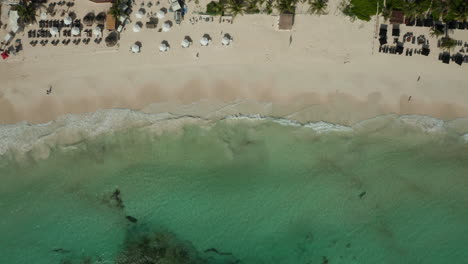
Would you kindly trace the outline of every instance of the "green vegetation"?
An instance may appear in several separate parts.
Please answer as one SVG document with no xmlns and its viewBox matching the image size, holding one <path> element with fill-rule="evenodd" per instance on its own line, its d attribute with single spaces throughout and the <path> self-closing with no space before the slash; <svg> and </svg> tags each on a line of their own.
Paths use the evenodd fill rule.
<svg viewBox="0 0 468 264">
<path fill-rule="evenodd" d="M 393 11 L 404 11 L 405 17 L 415 19 L 420 18 L 424 18 L 429 15 L 436 20 L 450 21 L 455 20 L 461 21 L 468 20 L 468 0 L 386 0 L 386 6 L 384 6 L 384 0 L 343 0 L 340 5 L 340 9 L 344 15 L 351 17 L 353 19 L 357 18 L 362 20 L 369 21 L 371 17 L 379 13 L 388 20 L 391 16 Z M 327 12 L 328 0 L 217 0 L 213 0 L 207 6 L 206 13 L 213 15 L 221 15 L 228 13 L 235 16 L 241 14 L 251 14 L 264 12 L 271 15 L 273 8 L 277 9 L 280 13 L 295 13 L 296 6 L 297 2 L 308 3 L 309 7 L 308 12 L 311 14 L 324 14 Z M 117 0 L 113 5 L 113 9 L 123 0 Z M 120 12 L 117 7 L 116 13 Z"/>
<path fill-rule="evenodd" d="M 439 29 L 435 27 L 431 28 L 429 33 L 431 37 L 434 37 L 439 38 L 439 37 L 444 35 L 445 34 L 444 31 Z"/>
<path fill-rule="evenodd" d="M 15 6 L 17 13 L 18 11 L 19 19 L 19 23 L 23 25 L 28 25 L 36 22 L 36 11 L 37 7 L 34 3 L 25 0 L 20 2 L 21 3 L 16 6 Z"/>
<path fill-rule="evenodd" d="M 224 3 L 220 2 L 212 1 L 211 2 L 207 4 L 207 6 L 206 13 L 210 15 L 223 15 L 225 10 L 225 7 Z"/>
<path fill-rule="evenodd" d="M 295 10 L 298 0 L 222 0 L 214 1 L 214 0 L 207 4 L 206 9 L 206 13 L 212 15 L 220 15 L 229 14 L 235 16 L 245 14 L 254 14 L 264 12 L 270 15 L 273 11 L 273 8 L 275 8 L 281 13 L 289 13 L 293 14 Z M 320 14 L 324 13 L 327 6 L 327 0 L 304 0 L 309 1 L 315 5 L 313 13 Z"/>
<path fill-rule="evenodd" d="M 126 2 L 127 1 L 119 0 L 115 0 L 112 5 L 109 11 L 109 13 L 115 17 L 116 18 L 122 15 L 122 11 L 120 7 L 122 4 Z"/>
<path fill-rule="evenodd" d="M 308 12 L 312 14 L 323 15 L 321 14 L 326 14 L 326 11 L 328 3 L 327 0 L 308 0 L 309 6 Z"/>
<path fill-rule="evenodd" d="M 341 9 L 344 14 L 353 18 L 369 21 L 377 12 L 386 18 L 390 17 L 393 10 L 402 10 L 407 18 L 423 18 L 430 14 L 436 20 L 450 21 L 455 20 L 463 21 L 468 19 L 468 0 L 387 0 L 385 9 L 383 5 L 383 0 L 344 0 L 341 5 Z M 377 10 L 377 4 L 379 4 L 379 10 Z"/>
<path fill-rule="evenodd" d="M 449 51 L 456 47 L 457 43 L 457 41 L 449 37 L 445 37 L 441 39 L 441 45 L 440 47 L 445 50 Z"/>
</svg>

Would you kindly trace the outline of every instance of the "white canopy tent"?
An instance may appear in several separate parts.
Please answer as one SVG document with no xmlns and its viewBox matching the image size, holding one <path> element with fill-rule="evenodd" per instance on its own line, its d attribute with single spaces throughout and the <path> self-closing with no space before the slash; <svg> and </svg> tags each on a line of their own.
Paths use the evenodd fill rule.
<svg viewBox="0 0 468 264">
<path fill-rule="evenodd" d="M 157 18 L 161 19 L 165 17 L 165 12 L 163 10 L 159 10 L 157 13 Z"/>
<path fill-rule="evenodd" d="M 66 16 L 64 19 L 64 24 L 66 25 L 70 25 L 72 22 L 72 18 L 70 16 Z"/>
<path fill-rule="evenodd" d="M 131 51 L 134 53 L 139 53 L 140 52 L 140 48 L 139 45 L 135 44 L 133 44 L 131 48 Z"/>
<path fill-rule="evenodd" d="M 135 15 L 137 19 L 140 19 L 144 17 L 144 13 L 140 10 L 136 12 Z"/>
<path fill-rule="evenodd" d="M 75 36 L 79 35 L 80 33 L 80 29 L 77 27 L 73 27 L 71 31 L 72 35 Z"/>
<path fill-rule="evenodd" d="M 135 24 L 133 27 L 133 32 L 140 32 L 141 30 L 141 26 L 139 24 Z"/>
<path fill-rule="evenodd" d="M 209 42 L 208 38 L 207 37 L 203 37 L 200 41 L 200 44 L 203 46 L 208 46 Z"/>
<path fill-rule="evenodd" d="M 49 30 L 52 36 L 57 36 L 59 33 L 59 31 L 57 27 L 51 27 L 53 28 L 49 28 L 51 29 Z"/>
<path fill-rule="evenodd" d="M 9 42 L 13 37 L 9 32 L 4 38 L 5 43 L 6 42 Z"/>
<path fill-rule="evenodd" d="M 167 32 L 170 31 L 171 27 L 171 25 L 167 22 L 165 22 L 162 27 L 163 32 Z"/>
<path fill-rule="evenodd" d="M 169 50 L 169 47 L 163 42 L 159 45 L 159 49 L 161 52 L 165 52 Z"/>
<path fill-rule="evenodd" d="M 222 44 L 225 45 L 229 45 L 231 43 L 231 39 L 227 36 L 224 36 L 221 41 Z"/>
<path fill-rule="evenodd" d="M 184 48 L 188 48 L 190 46 L 191 42 L 186 38 L 184 38 L 181 43 L 181 46 Z"/>
<path fill-rule="evenodd" d="M 9 22 L 11 30 L 12 31 L 15 33 L 19 30 L 18 22 L 19 16 L 17 11 L 14 11 L 10 10 L 9 13 Z"/>
<path fill-rule="evenodd" d="M 11 28 L 11 30 L 13 33 L 17 33 L 19 29 L 19 26 L 17 25 L 12 25 Z"/>
<path fill-rule="evenodd" d="M 96 26 L 93 30 L 93 34 L 96 36 L 100 37 L 102 34 L 102 29 L 98 26 Z"/>
</svg>

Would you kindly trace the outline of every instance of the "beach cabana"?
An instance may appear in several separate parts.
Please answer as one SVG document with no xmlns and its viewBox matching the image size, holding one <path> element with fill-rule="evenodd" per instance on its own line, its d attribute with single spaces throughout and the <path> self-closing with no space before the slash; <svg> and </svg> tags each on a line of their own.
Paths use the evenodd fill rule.
<svg viewBox="0 0 468 264">
<path fill-rule="evenodd" d="M 441 57 L 441 59 L 443 63 L 448 64 L 450 63 L 450 53 L 448 52 L 444 52 Z"/>
<path fill-rule="evenodd" d="M 190 46 L 191 42 L 186 38 L 184 38 L 181 43 L 181 46 L 184 48 L 188 48 Z"/>
<path fill-rule="evenodd" d="M 74 36 L 76 36 L 80 34 L 80 29 L 77 27 L 73 27 L 71 31 L 71 34 Z"/>
<path fill-rule="evenodd" d="M 210 42 L 208 38 L 204 36 L 200 41 L 200 44 L 203 46 L 208 46 L 209 42 Z"/>
<path fill-rule="evenodd" d="M 222 45 L 228 45 L 230 44 L 232 40 L 231 39 L 228 35 L 225 35 L 222 39 L 221 41 Z"/>
<path fill-rule="evenodd" d="M 169 46 L 164 42 L 162 42 L 159 46 L 160 53 L 161 52 L 165 52 L 169 50 Z"/>
<path fill-rule="evenodd" d="M 164 9 L 163 11 L 162 9 L 158 11 L 156 17 L 157 15 L 157 18 L 161 19 L 165 17 L 165 14 Z"/>
<path fill-rule="evenodd" d="M 133 32 L 140 32 L 141 31 L 141 27 L 137 22 L 133 27 Z"/>
<path fill-rule="evenodd" d="M 46 20 L 48 17 L 47 13 L 46 12 L 42 12 L 40 15 L 40 19 L 42 20 Z"/>
<path fill-rule="evenodd" d="M 135 43 L 135 44 L 132 45 L 131 50 L 133 53 L 139 53 L 140 51 L 140 47 L 139 45 Z"/>
<path fill-rule="evenodd" d="M 64 19 L 64 24 L 67 25 L 73 24 L 72 23 L 73 21 L 71 17 L 70 16 L 66 16 Z"/>
<path fill-rule="evenodd" d="M 404 12 L 399 10 L 394 10 L 391 12 L 390 23 L 393 23 L 400 24 L 404 23 Z"/>
<path fill-rule="evenodd" d="M 381 24 L 379 32 L 379 36 L 381 37 L 385 37 L 386 39 L 387 35 L 388 25 L 384 24 Z"/>
<path fill-rule="evenodd" d="M 421 54 L 425 56 L 428 56 L 430 52 L 429 45 L 423 45 L 422 49 Z"/>
<path fill-rule="evenodd" d="M 109 13 L 108 12 L 106 19 L 106 29 L 111 31 L 116 29 L 117 28 L 117 24 L 115 16 Z"/>
<path fill-rule="evenodd" d="M 93 30 L 93 34 L 96 36 L 100 37 L 102 34 L 102 29 L 98 26 L 96 26 Z"/>
<path fill-rule="evenodd" d="M 291 30 L 294 23 L 294 14 L 286 14 L 282 13 L 279 18 L 278 27 L 279 30 Z"/>
<path fill-rule="evenodd" d="M 393 24 L 392 32 L 392 36 L 400 36 L 400 25 L 398 24 Z"/>
<path fill-rule="evenodd" d="M 162 27 L 162 31 L 165 32 L 166 32 L 170 31 L 171 27 L 171 24 L 167 22 L 165 22 Z"/>
<path fill-rule="evenodd" d="M 50 27 L 50 32 L 52 36 L 57 36 L 59 33 L 59 31 L 57 27 L 52 27 L 51 29 Z"/>
<path fill-rule="evenodd" d="M 454 59 L 455 63 L 461 66 L 462 65 L 464 61 L 464 57 L 461 53 L 457 53 L 454 57 Z"/>
</svg>

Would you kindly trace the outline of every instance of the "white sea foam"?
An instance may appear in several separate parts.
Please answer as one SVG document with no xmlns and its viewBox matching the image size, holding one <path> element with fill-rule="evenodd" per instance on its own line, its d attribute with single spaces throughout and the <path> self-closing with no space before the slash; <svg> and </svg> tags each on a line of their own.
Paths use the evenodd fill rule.
<svg viewBox="0 0 468 264">
<path fill-rule="evenodd" d="M 468 145 L 468 133 L 466 133 L 462 135 L 462 138 L 465 144 L 466 142 Z"/>
<path fill-rule="evenodd" d="M 403 115 L 405 116 L 400 116 L 399 119 L 404 122 L 404 123 L 421 129 L 426 132 L 431 133 L 442 133 L 446 132 L 445 123 L 443 120 L 441 120 L 431 117 L 427 116 L 411 115 Z"/>
<path fill-rule="evenodd" d="M 189 120 L 196 122 L 203 120 L 203 118 L 192 116 L 177 116 L 169 113 L 151 114 L 125 109 L 112 109 L 77 115 L 69 114 L 47 123 L 34 125 L 24 122 L 12 125 L 0 125 L 0 155 L 3 155 L 9 151 L 13 151 L 18 154 L 25 153 L 32 151 L 42 157 L 48 156 L 49 149 L 55 145 L 64 146 L 69 146 L 103 134 L 128 128 L 141 127 L 156 127 L 161 130 L 167 123 L 163 126 L 157 125 L 164 121 L 171 121 L 179 120 L 178 124 L 184 124 Z M 303 124 L 295 120 L 258 115 L 247 115 L 240 114 L 227 116 L 220 120 L 246 120 L 254 122 L 263 121 L 273 122 L 284 126 L 309 128 L 318 133 L 343 132 L 347 133 L 367 128 L 372 128 L 374 122 L 369 121 L 363 121 L 352 127 L 324 122 L 312 122 Z M 411 115 L 401 116 L 391 115 L 374 118 L 370 120 L 378 121 L 399 120 L 404 124 L 419 128 L 428 133 L 439 133 L 446 132 L 446 126 L 444 121 L 432 117 Z M 464 141 L 468 143 L 468 133 L 462 136 Z"/>
</svg>

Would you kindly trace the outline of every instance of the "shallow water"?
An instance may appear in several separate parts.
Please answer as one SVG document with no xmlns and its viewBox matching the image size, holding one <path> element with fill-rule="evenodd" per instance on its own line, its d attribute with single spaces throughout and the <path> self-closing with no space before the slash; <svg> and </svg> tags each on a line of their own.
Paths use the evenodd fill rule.
<svg viewBox="0 0 468 264">
<path fill-rule="evenodd" d="M 187 124 L 176 130 L 169 130 L 161 134 L 140 125 L 107 132 L 69 144 L 50 144 L 50 156 L 46 159 L 37 159 L 31 150 L 18 159 L 11 149 L 1 157 L 0 218 L 0 263 L 116 263 L 142 236 L 171 237 L 172 245 L 156 242 L 168 248 L 183 248 L 192 258 L 165 258 L 167 263 L 462 263 L 468 259 L 468 193 L 468 145 L 461 136 L 450 130 L 428 132 L 392 116 L 357 127 L 336 132 L 326 132 L 299 126 L 285 126 L 269 120 L 222 120 L 205 125 Z M 116 188 L 120 189 L 124 208 L 119 208 L 111 197 Z M 134 223 L 125 219 L 128 214 L 139 221 Z"/>
</svg>

